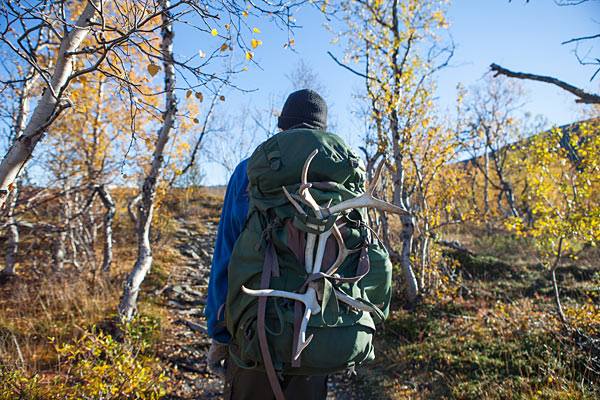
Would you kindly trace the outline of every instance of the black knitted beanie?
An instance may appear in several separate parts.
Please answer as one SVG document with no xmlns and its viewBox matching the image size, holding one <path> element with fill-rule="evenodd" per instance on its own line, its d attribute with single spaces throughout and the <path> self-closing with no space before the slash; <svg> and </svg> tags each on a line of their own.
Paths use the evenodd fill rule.
<svg viewBox="0 0 600 400">
<path fill-rule="evenodd" d="M 327 106 L 325 100 L 315 91 L 308 89 L 303 89 L 292 93 L 288 96 L 278 120 L 278 128 L 285 130 L 300 124 L 305 123 L 319 130 L 326 130 L 327 126 Z"/>
</svg>

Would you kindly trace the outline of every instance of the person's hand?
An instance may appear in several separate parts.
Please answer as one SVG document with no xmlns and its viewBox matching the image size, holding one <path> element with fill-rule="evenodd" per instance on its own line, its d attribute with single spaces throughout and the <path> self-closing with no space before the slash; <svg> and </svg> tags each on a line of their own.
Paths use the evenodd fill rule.
<svg viewBox="0 0 600 400">
<path fill-rule="evenodd" d="M 207 367 L 209 372 L 219 377 L 224 380 L 225 376 L 226 369 L 224 363 L 228 356 L 228 343 L 221 343 L 213 339 L 210 346 L 207 357 Z"/>
</svg>

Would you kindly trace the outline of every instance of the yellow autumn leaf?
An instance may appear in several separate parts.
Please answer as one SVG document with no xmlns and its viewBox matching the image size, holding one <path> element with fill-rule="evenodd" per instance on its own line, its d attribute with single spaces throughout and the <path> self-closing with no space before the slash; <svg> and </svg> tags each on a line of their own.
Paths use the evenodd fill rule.
<svg viewBox="0 0 600 400">
<path fill-rule="evenodd" d="M 253 54 L 247 51 L 246 52 L 246 59 L 249 60 L 253 58 Z"/>
<path fill-rule="evenodd" d="M 213 36 L 217 36 L 218 34 L 217 30 L 213 28 L 211 32 L 211 33 Z"/>
<path fill-rule="evenodd" d="M 257 33 L 261 33 L 259 29 L 255 28 L 254 27 L 253 32 Z"/>
<path fill-rule="evenodd" d="M 147 66 L 147 70 L 149 74 L 153 77 L 159 72 L 160 68 L 158 65 L 154 64 L 150 64 Z"/>
<path fill-rule="evenodd" d="M 244 17 L 248 17 L 248 12 L 247 11 L 243 11 L 242 13 Z"/>
<path fill-rule="evenodd" d="M 227 23 L 225 26 L 226 29 L 229 29 L 230 27 L 229 23 L 228 25 Z"/>
<path fill-rule="evenodd" d="M 254 39 L 253 40 L 252 38 L 251 43 L 252 46 L 255 50 L 258 45 L 258 42 Z"/>
</svg>

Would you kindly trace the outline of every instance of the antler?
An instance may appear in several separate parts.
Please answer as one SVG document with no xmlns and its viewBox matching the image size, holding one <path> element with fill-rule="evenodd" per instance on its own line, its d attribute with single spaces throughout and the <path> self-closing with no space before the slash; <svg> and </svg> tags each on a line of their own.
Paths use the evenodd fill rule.
<svg viewBox="0 0 600 400">
<path fill-rule="evenodd" d="M 409 212 L 402 208 L 373 197 L 373 193 L 378 183 L 382 168 L 384 164 L 384 160 L 382 160 L 377 167 L 375 175 L 372 181 L 370 182 L 368 190 L 362 195 L 355 198 L 349 199 L 322 211 L 323 218 L 332 214 L 337 213 L 348 209 L 366 207 L 374 208 L 393 213 L 403 215 L 409 215 Z"/>
<path fill-rule="evenodd" d="M 356 309 L 368 312 L 378 312 L 374 308 L 357 300 L 335 288 L 334 287 L 334 292 L 338 300 L 339 300 L 351 306 Z"/>
<path fill-rule="evenodd" d="M 301 173 L 301 185 L 299 191 L 300 196 L 290 194 L 284 186 L 281 187 L 287 198 L 300 214 L 307 215 L 295 198 L 311 207 L 317 218 L 323 219 L 332 214 L 353 208 L 370 207 L 398 214 L 408 215 L 407 211 L 402 208 L 378 199 L 374 198 L 373 193 L 378 182 L 384 162 L 380 162 L 367 191 L 359 197 L 347 200 L 331 207 L 329 202 L 326 207 L 322 207 L 315 201 L 309 189 L 313 186 L 308 181 L 308 170 L 311 162 L 318 153 L 318 149 L 315 149 L 306 160 Z M 296 347 L 294 350 L 293 359 L 297 359 L 313 338 L 313 334 L 306 338 L 306 332 L 310 316 L 318 313 L 322 310 L 319 301 L 319 286 L 315 280 L 308 284 L 304 294 L 272 289 L 253 290 L 242 286 L 242 291 L 248 295 L 257 296 L 274 296 L 286 298 L 301 302 L 305 307 Z M 340 267 L 347 256 L 361 250 L 359 249 L 351 250 L 347 248 L 339 229 L 343 224 L 339 227 L 334 223 L 330 230 L 320 233 L 317 245 L 316 260 L 313 256 L 317 234 L 307 232 L 305 252 L 305 269 L 308 274 L 314 274 L 320 272 L 324 256 L 327 240 L 332 233 L 338 244 L 339 252 L 335 261 L 325 275 L 333 275 Z M 368 312 L 377 312 L 374 308 L 355 299 L 339 290 L 334 288 L 336 298 L 354 308 Z M 321 229 L 313 224 L 309 224 L 310 228 Z"/>
<path fill-rule="evenodd" d="M 304 199 L 311 207 L 315 213 L 317 217 L 322 219 L 323 217 L 321 210 L 323 210 L 314 199 L 311 194 L 309 189 L 313 184 L 308 183 L 307 179 L 308 175 L 308 171 L 310 164 L 313 159 L 318 153 L 318 149 L 315 149 L 308 157 L 305 162 L 301 175 L 301 186 L 299 190 L 300 194 Z"/>
<path fill-rule="evenodd" d="M 307 233 L 306 243 L 305 248 L 305 269 L 307 273 L 311 273 L 313 266 L 313 253 L 316 240 L 316 235 L 312 233 Z M 293 198 L 285 187 L 286 186 L 282 186 L 282 189 L 290 202 L 296 209 L 301 215 L 307 215 L 302 208 Z M 317 226 L 309 224 L 312 227 L 317 228 Z"/>
<path fill-rule="evenodd" d="M 326 273 L 328 275 L 333 275 L 338 269 L 349 255 L 357 252 L 362 249 L 357 249 L 351 250 L 347 248 L 344 241 L 339 228 L 343 227 L 346 223 L 339 225 L 339 227 L 334 224 L 331 231 L 335 238 L 338 243 L 338 248 L 339 250 L 338 255 L 334 263 Z"/>
<path fill-rule="evenodd" d="M 303 316 L 299 334 L 297 347 L 294 351 L 294 360 L 298 358 L 303 349 L 309 344 L 312 339 L 313 334 L 306 338 L 306 330 L 311 315 L 315 315 L 321 311 L 321 307 L 318 302 L 316 290 L 313 287 L 309 286 L 304 294 L 272 289 L 263 289 L 257 290 L 249 289 L 242 285 L 242 291 L 247 294 L 253 296 L 273 296 L 286 298 L 302 302 L 306 308 Z"/>
</svg>

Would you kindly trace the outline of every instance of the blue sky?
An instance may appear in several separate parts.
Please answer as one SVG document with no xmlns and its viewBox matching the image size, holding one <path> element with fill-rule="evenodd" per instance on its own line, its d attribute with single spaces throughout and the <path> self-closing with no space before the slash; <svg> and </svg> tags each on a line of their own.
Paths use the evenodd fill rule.
<svg viewBox="0 0 600 400">
<path fill-rule="evenodd" d="M 580 65 L 575 56 L 573 45 L 560 45 L 563 41 L 576 37 L 596 34 L 600 27 L 600 1 L 595 0 L 576 6 L 560 7 L 550 0 L 532 0 L 528 3 L 522 0 L 455 0 L 448 9 L 448 18 L 451 24 L 449 31 L 456 46 L 455 54 L 449 67 L 439 74 L 437 96 L 442 107 L 453 108 L 458 83 L 468 86 L 479 83 L 492 61 L 512 70 L 553 76 L 596 93 L 600 79 L 589 82 L 595 68 Z M 330 105 L 330 117 L 337 122 L 337 132 L 356 147 L 359 143 L 360 133 L 350 114 L 353 101 L 352 94 L 363 84 L 356 76 L 336 65 L 327 54 L 328 49 L 338 55 L 343 55 L 343 49 L 330 43 L 334 36 L 324 28 L 325 18 L 315 10 L 307 7 L 295 15 L 299 28 L 294 32 L 295 50 L 283 49 L 288 35 L 264 19 L 248 20 L 262 32 L 255 37 L 264 43 L 256 49 L 254 59 L 258 65 L 248 65 L 248 71 L 238 76 L 238 85 L 256 91 L 244 94 L 231 89 L 227 95 L 227 110 L 247 108 L 254 110 L 266 109 L 272 98 L 284 98 L 291 88 L 287 76 L 302 60 L 318 73 L 320 81 L 325 88 L 326 99 Z M 549 84 L 521 81 L 529 94 L 525 108 L 534 115 L 542 114 L 553 124 L 564 124 L 577 120 L 578 116 L 573 96 Z M 225 172 L 215 164 L 204 163 L 207 174 L 206 185 L 225 184 Z M 196 51 L 194 43 L 185 43 L 185 51 Z M 597 55 L 598 40 L 592 54 Z"/>
</svg>

